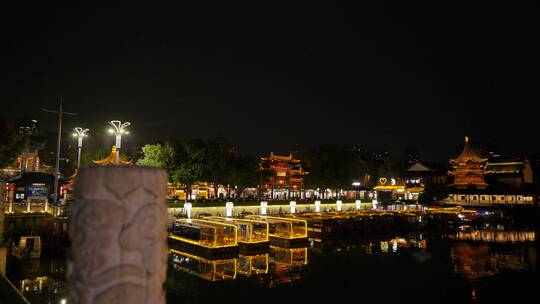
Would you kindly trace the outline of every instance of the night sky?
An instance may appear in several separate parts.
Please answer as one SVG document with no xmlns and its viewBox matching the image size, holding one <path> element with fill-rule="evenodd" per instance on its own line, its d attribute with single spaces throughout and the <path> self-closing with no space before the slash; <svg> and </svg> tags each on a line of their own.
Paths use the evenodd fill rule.
<svg viewBox="0 0 540 304">
<path fill-rule="evenodd" d="M 65 119 L 66 127 L 90 127 L 92 132 L 105 132 L 108 119 L 131 120 L 131 141 L 148 142 L 175 137 L 198 137 L 208 139 L 221 135 L 236 144 L 243 153 L 254 155 L 276 151 L 287 152 L 327 143 L 350 144 L 399 152 L 406 146 L 416 146 L 425 160 L 446 160 L 453 156 L 467 134 L 475 141 L 496 145 L 504 154 L 540 152 L 538 136 L 539 90 L 538 8 L 536 1 L 486 2 L 467 1 L 464 5 L 454 1 L 431 3 L 361 1 L 378 4 L 346 7 L 328 2 L 325 7 L 308 2 L 293 7 L 289 2 L 258 2 L 249 6 L 232 6 L 227 2 L 218 7 L 210 1 L 198 7 L 148 7 L 152 2 L 140 7 L 102 8 L 81 7 L 71 8 L 1 5 L 4 88 L 0 91 L 3 116 L 13 118 L 32 114 L 39 119 L 43 130 L 54 129 L 55 116 L 40 112 L 39 107 L 57 107 L 59 96 L 63 98 L 66 110 L 80 113 L 79 117 Z"/>
</svg>

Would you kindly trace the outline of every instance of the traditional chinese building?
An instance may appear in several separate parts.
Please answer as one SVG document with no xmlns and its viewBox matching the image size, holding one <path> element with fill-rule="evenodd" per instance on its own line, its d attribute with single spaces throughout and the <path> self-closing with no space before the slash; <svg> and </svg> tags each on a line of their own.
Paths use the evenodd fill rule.
<svg viewBox="0 0 540 304">
<path fill-rule="evenodd" d="M 276 155 L 272 151 L 269 156 L 260 158 L 259 169 L 261 173 L 261 189 L 272 199 L 303 198 L 303 176 L 309 173 L 304 171 L 300 160 L 294 158 L 292 154 L 285 156 Z"/>
<path fill-rule="evenodd" d="M 93 163 L 97 165 L 116 165 L 116 156 L 117 150 L 115 145 L 112 146 L 111 154 L 105 158 L 100 160 L 93 160 Z M 120 165 L 130 165 L 133 163 L 130 161 L 126 160 L 126 158 L 122 155 L 120 155 L 119 164 Z"/>
<path fill-rule="evenodd" d="M 473 151 L 469 144 L 469 137 L 466 135 L 464 148 L 461 154 L 455 159 L 450 159 L 450 163 L 454 169 L 448 173 L 454 177 L 454 182 L 449 186 L 459 189 L 465 189 L 473 186 L 479 189 L 483 189 L 487 187 L 487 183 L 485 181 L 485 172 L 484 168 L 488 159 L 487 158 L 483 158 Z"/>
<path fill-rule="evenodd" d="M 17 158 L 16 161 L 5 168 L 0 168 L 0 176 L 4 177 L 5 179 L 14 178 L 26 172 L 34 172 L 53 173 L 53 167 L 40 161 L 40 154 L 44 149 L 46 145 L 46 138 L 42 136 L 32 135 L 26 135 L 27 141 L 27 145 Z"/>
<path fill-rule="evenodd" d="M 503 158 L 498 155 L 488 158 L 483 157 L 471 149 L 468 141 L 468 137 L 465 137 L 465 146 L 462 153 L 458 158 L 449 160 L 454 169 L 448 173 L 454 177 L 454 182 L 450 185 L 452 188 L 449 192 L 445 202 L 451 204 L 455 204 L 467 206 L 515 205 L 532 205 L 536 203 L 536 197 L 538 197 L 538 191 L 532 183 L 533 179 L 531 167 L 527 159 L 522 160 L 518 158 L 513 159 Z"/>
<path fill-rule="evenodd" d="M 517 157 L 498 157 L 496 158 L 490 158 L 487 162 L 484 169 L 486 175 L 486 179 L 489 184 L 503 185 L 515 189 L 521 189 L 524 184 L 533 184 L 533 170 L 530 162 L 527 158 Z"/>
<path fill-rule="evenodd" d="M 377 182 L 377 185 L 373 189 L 377 194 L 377 200 L 380 202 L 386 202 L 392 200 L 399 199 L 403 199 L 408 198 L 405 196 L 406 192 L 406 185 L 403 180 L 399 180 L 392 178 L 380 177 Z"/>
</svg>

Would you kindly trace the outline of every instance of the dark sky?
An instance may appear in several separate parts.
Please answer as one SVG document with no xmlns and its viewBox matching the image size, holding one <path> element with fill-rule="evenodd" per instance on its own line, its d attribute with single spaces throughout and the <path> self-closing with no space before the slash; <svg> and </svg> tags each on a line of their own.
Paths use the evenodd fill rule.
<svg viewBox="0 0 540 304">
<path fill-rule="evenodd" d="M 453 155 L 467 133 L 476 141 L 494 144 L 505 153 L 527 153 L 540 151 L 538 136 L 539 90 L 538 8 L 534 1 L 516 1 L 503 3 L 468 1 L 464 4 L 452 1 L 418 5 L 408 1 L 356 1 L 377 3 L 354 6 L 302 4 L 292 7 L 290 3 L 256 2 L 253 6 L 215 6 L 210 2 L 198 7 L 148 7 L 152 2 L 140 7 L 102 8 L 81 7 L 71 8 L 3 5 L 0 14 L 3 30 L 3 87 L 0 94 L 4 116 L 35 115 L 45 129 L 54 128 L 54 116 L 39 112 L 40 107 L 54 107 L 61 95 L 67 110 L 81 113 L 76 119 L 68 118 L 65 123 L 70 128 L 78 125 L 91 128 L 93 132 L 104 132 L 109 119 L 132 121 L 132 141 L 150 142 L 171 137 L 193 137 L 210 138 L 221 135 L 236 143 L 245 154 L 295 150 L 324 143 L 356 144 L 369 148 L 389 149 L 397 152 L 408 146 L 418 147 L 423 157 L 432 160 L 444 160 Z"/>
</svg>

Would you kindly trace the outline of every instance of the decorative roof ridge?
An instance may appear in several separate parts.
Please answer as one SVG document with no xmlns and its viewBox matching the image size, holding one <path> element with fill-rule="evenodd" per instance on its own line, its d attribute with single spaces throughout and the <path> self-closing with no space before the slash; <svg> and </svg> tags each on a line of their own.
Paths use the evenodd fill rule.
<svg viewBox="0 0 540 304">
<path fill-rule="evenodd" d="M 113 145 L 111 150 L 111 154 L 106 157 L 106 158 L 99 160 L 92 160 L 93 163 L 97 165 L 110 165 L 108 164 L 116 165 L 116 152 L 117 150 L 115 145 Z M 124 158 L 120 156 L 120 157 L 119 161 L 121 165 L 131 165 L 133 161 L 129 161 Z"/>
<path fill-rule="evenodd" d="M 454 159 L 450 159 L 450 163 L 471 161 L 476 162 L 487 162 L 489 158 L 483 158 L 476 154 L 472 149 L 469 144 L 469 137 L 465 135 L 465 143 L 464 148 L 462 152 L 458 157 Z"/>
</svg>

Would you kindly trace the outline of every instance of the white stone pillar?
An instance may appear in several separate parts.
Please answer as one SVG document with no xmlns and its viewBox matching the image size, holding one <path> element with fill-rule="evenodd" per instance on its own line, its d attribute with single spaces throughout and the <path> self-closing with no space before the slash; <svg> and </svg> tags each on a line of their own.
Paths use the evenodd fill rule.
<svg viewBox="0 0 540 304">
<path fill-rule="evenodd" d="M 167 210 L 165 202 L 167 175 L 164 170 L 137 166 L 104 166 L 82 169 L 79 173 L 76 189 L 76 200 L 72 203 L 69 233 L 72 242 L 67 256 L 67 278 L 69 287 L 69 303 L 95 304 L 100 303 L 165 303 L 165 294 L 162 286 L 166 278 L 167 260 Z"/>
<path fill-rule="evenodd" d="M 226 216 L 228 217 L 232 217 L 233 215 L 233 209 L 234 205 L 233 202 L 227 202 L 226 205 Z"/>
<path fill-rule="evenodd" d="M 337 200 L 336 203 L 336 211 L 338 211 L 338 212 L 342 211 L 342 207 L 343 205 L 342 200 Z"/>
<path fill-rule="evenodd" d="M 316 200 L 315 203 L 315 212 L 320 212 L 321 206 L 321 202 L 320 200 Z"/>
<path fill-rule="evenodd" d="M 268 203 L 265 201 L 261 201 L 260 204 L 260 214 L 262 215 L 266 215 L 267 213 L 267 209 Z"/>
<path fill-rule="evenodd" d="M 356 206 L 356 210 L 360 210 L 361 208 L 361 200 L 356 200 L 355 202 Z"/>
<path fill-rule="evenodd" d="M 184 204 L 184 210 L 186 215 L 189 220 L 191 217 L 192 204 L 188 202 L 187 202 L 185 203 Z"/>
<path fill-rule="evenodd" d="M 292 214 L 296 213 L 296 201 L 290 201 L 290 213 Z"/>
</svg>

